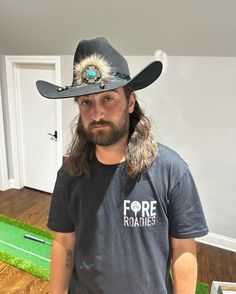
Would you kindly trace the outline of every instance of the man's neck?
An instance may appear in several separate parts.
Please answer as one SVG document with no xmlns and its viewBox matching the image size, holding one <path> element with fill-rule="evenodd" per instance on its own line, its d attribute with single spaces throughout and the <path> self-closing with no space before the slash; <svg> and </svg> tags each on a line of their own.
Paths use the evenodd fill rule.
<svg viewBox="0 0 236 294">
<path fill-rule="evenodd" d="M 125 139 L 122 139 L 118 142 L 112 145 L 108 146 L 96 146 L 96 150 L 95 150 L 98 161 L 104 164 L 116 164 L 125 161 L 125 150 L 127 146 L 127 138 L 123 138 Z"/>
</svg>

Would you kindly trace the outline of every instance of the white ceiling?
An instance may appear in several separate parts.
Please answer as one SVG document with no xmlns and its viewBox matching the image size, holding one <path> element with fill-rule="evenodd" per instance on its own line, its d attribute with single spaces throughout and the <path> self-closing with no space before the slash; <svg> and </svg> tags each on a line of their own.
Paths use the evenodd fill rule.
<svg viewBox="0 0 236 294">
<path fill-rule="evenodd" d="M 236 0 L 167 0 L 163 1 L 157 0 L 89 0 L 0 0 L 0 54 L 52 55 L 72 55 L 79 40 L 99 36 L 105 36 L 123 55 L 152 55 L 156 49 L 162 49 L 169 55 L 218 56 L 236 56 Z"/>
</svg>

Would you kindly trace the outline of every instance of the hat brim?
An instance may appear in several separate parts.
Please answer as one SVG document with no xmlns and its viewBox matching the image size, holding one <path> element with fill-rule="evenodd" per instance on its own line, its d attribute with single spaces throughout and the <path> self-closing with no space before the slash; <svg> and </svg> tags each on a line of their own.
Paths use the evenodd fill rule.
<svg viewBox="0 0 236 294">
<path fill-rule="evenodd" d="M 137 74 L 131 79 L 127 81 L 128 80 L 121 79 L 111 80 L 105 83 L 105 88 L 101 88 L 99 84 L 94 84 L 90 85 L 88 84 L 79 87 L 77 86 L 68 87 L 67 89 L 63 89 L 62 91 L 58 90 L 61 87 L 45 81 L 40 80 L 36 82 L 37 89 L 41 95 L 47 98 L 54 99 L 59 99 L 76 97 L 108 91 L 129 85 L 130 88 L 134 91 L 142 89 L 148 86 L 154 82 L 160 75 L 163 67 L 161 61 L 154 61 Z"/>
</svg>

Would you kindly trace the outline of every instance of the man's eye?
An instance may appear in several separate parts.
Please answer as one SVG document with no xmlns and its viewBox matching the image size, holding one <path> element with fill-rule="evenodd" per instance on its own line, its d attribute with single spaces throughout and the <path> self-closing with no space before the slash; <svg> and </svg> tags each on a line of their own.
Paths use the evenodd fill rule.
<svg viewBox="0 0 236 294">
<path fill-rule="evenodd" d="M 83 101 L 79 101 L 79 105 L 82 106 L 88 106 L 92 103 L 91 102 L 90 100 L 81 100 Z"/>
<path fill-rule="evenodd" d="M 104 96 L 104 101 L 108 102 L 113 100 L 114 99 L 110 96 L 106 96 L 105 98 Z"/>
</svg>

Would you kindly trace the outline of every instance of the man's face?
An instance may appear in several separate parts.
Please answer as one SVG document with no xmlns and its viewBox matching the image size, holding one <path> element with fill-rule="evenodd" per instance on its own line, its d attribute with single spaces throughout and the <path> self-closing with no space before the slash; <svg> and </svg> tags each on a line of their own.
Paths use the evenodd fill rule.
<svg viewBox="0 0 236 294">
<path fill-rule="evenodd" d="M 86 96 L 82 96 L 78 98 L 78 101 L 83 128 L 89 139 L 97 145 L 104 146 L 109 146 L 114 144 L 126 136 L 128 139 L 129 127 L 129 113 L 133 112 L 135 101 L 135 95 L 136 94 L 132 93 L 128 102 L 123 88 L 119 88 L 114 90 Z"/>
</svg>

